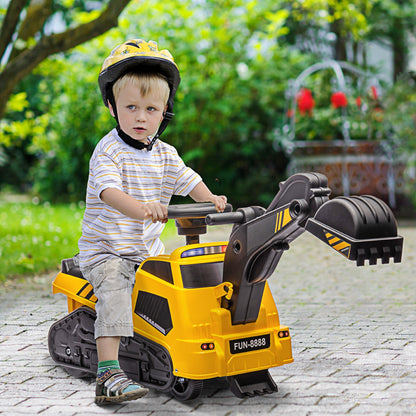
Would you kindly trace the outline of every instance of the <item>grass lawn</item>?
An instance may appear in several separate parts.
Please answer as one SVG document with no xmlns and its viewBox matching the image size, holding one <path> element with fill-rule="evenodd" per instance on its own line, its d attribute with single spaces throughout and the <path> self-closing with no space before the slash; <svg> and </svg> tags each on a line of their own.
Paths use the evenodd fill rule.
<svg viewBox="0 0 416 416">
<path fill-rule="evenodd" d="M 84 204 L 72 204 L 52 205 L 48 203 L 41 204 L 29 200 L 25 198 L 20 201 L 9 202 L 0 195 L 0 283 L 8 279 L 15 277 L 39 275 L 44 272 L 59 270 L 61 260 L 72 256 L 78 252 L 78 240 L 80 236 L 82 218 L 84 210 Z M 164 232 L 164 236 L 176 233 L 174 221 L 169 221 Z"/>
</svg>

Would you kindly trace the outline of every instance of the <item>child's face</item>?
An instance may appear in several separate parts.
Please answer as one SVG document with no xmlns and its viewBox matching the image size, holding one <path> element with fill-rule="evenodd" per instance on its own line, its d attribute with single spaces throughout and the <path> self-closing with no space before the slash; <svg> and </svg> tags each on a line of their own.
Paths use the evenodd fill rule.
<svg viewBox="0 0 416 416">
<path fill-rule="evenodd" d="M 132 83 L 128 83 L 125 87 L 121 89 L 116 100 L 118 119 L 121 129 L 132 138 L 146 144 L 148 136 L 153 136 L 157 131 L 160 124 L 163 118 L 163 114 L 167 106 L 160 95 L 150 90 L 147 95 L 143 97 L 140 92 L 139 88 L 135 87 Z M 113 108 L 109 105 L 110 112 L 114 116 Z"/>
</svg>

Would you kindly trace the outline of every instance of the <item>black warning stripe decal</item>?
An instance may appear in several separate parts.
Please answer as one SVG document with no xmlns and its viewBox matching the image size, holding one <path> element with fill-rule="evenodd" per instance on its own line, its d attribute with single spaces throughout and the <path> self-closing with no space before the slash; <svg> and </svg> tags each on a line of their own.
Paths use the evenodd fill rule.
<svg viewBox="0 0 416 416">
<path fill-rule="evenodd" d="M 82 293 L 89 285 L 90 287 L 90 282 L 89 284 L 88 282 L 84 284 L 81 288 L 77 294 L 77 296 L 82 296 L 83 298 Z"/>
<path fill-rule="evenodd" d="M 92 288 L 89 293 L 85 296 L 86 299 L 91 300 L 91 299 L 94 294 L 94 290 Z"/>
<path fill-rule="evenodd" d="M 95 303 L 97 300 L 96 296 L 94 295 L 94 291 L 92 286 L 90 283 L 86 283 L 86 284 L 82 286 L 82 288 L 78 291 L 77 296 L 79 296 L 91 301 Z"/>
<path fill-rule="evenodd" d="M 349 258 L 351 250 L 351 245 L 340 238 L 326 231 L 325 234 L 328 244 L 337 251 L 344 255 L 345 257 Z"/>
<path fill-rule="evenodd" d="M 275 227 L 275 234 L 279 231 L 289 223 L 292 219 L 289 208 L 285 208 L 287 209 L 282 210 L 277 213 Z"/>
</svg>

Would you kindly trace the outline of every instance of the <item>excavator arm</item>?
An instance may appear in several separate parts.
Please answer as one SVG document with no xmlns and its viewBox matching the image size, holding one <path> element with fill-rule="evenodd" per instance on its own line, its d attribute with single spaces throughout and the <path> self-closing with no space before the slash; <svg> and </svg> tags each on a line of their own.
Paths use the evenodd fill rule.
<svg viewBox="0 0 416 416">
<path fill-rule="evenodd" d="M 401 261 L 403 238 L 397 235 L 397 225 L 393 214 L 390 209 L 383 201 L 371 196 L 352 197 L 339 197 L 329 201 L 330 190 L 325 176 L 318 173 L 303 173 L 293 175 L 285 181 L 280 183 L 278 192 L 268 208 L 254 207 L 241 208 L 234 212 L 209 214 L 206 218 L 207 225 L 226 224 L 234 223 L 225 255 L 223 280 L 233 284 L 233 293 L 230 301 L 224 298 L 222 306 L 230 310 L 233 325 L 242 324 L 257 321 L 265 283 L 274 271 L 284 251 L 289 248 L 289 244 L 306 230 L 327 244 L 348 259 L 356 261 L 358 265 L 363 265 L 367 258 L 370 264 L 375 264 L 378 258 L 382 258 L 382 263 L 388 263 L 391 257 L 396 263 Z"/>
</svg>

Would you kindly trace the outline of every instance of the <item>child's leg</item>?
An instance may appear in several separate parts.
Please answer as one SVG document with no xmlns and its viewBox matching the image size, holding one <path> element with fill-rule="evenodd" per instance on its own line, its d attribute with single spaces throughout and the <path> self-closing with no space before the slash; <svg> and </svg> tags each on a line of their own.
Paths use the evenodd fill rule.
<svg viewBox="0 0 416 416">
<path fill-rule="evenodd" d="M 118 359 L 120 336 L 133 336 L 131 296 L 134 280 L 134 265 L 121 259 L 114 258 L 92 270 L 86 277 L 94 287 L 94 292 L 98 299 L 96 306 L 97 317 L 95 325 L 96 342 L 99 362 L 98 364 L 96 394 L 95 403 L 100 404 L 115 403 L 139 398 L 146 394 L 148 390 L 127 377 L 120 368 Z"/>
<path fill-rule="evenodd" d="M 118 360 L 118 356 L 120 340 L 120 337 L 113 337 L 107 336 L 105 337 L 100 337 L 96 339 L 96 343 L 99 362 L 103 361 Z"/>
</svg>

